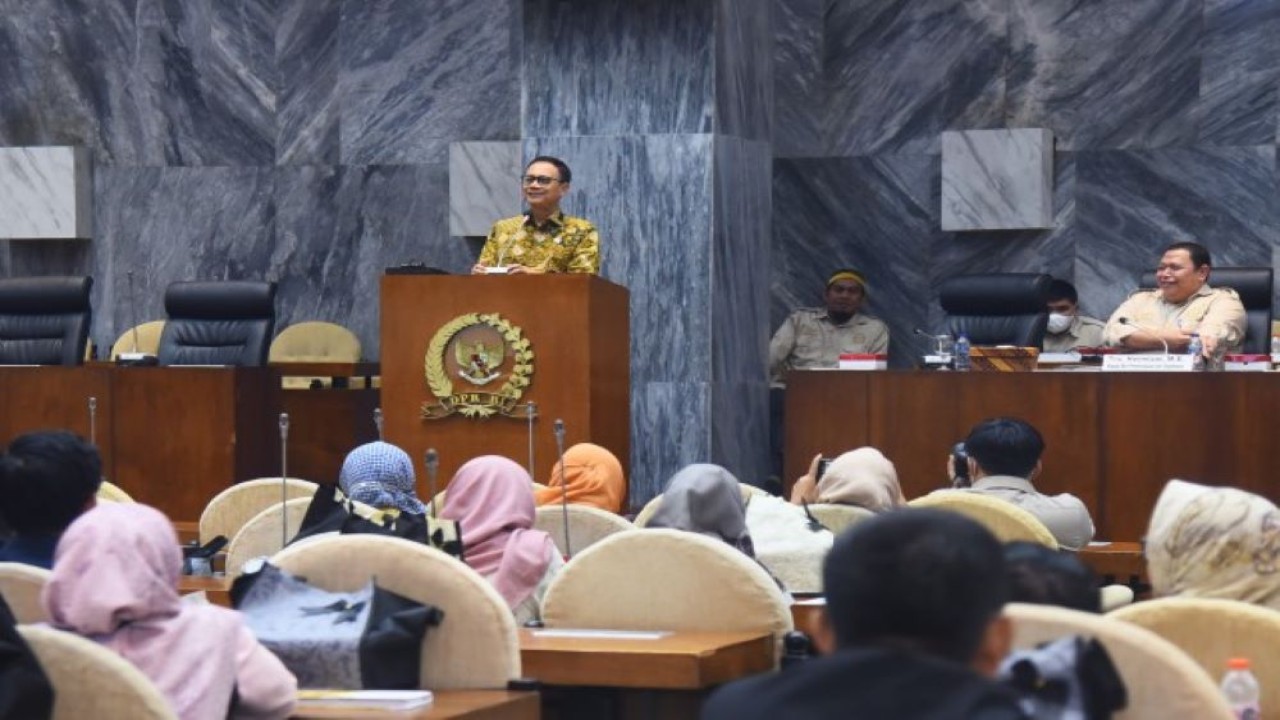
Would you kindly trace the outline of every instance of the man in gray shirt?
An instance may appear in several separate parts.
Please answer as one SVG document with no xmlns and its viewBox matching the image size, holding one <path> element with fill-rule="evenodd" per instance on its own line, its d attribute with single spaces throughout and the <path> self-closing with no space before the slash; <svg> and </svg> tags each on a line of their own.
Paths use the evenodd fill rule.
<svg viewBox="0 0 1280 720">
<path fill-rule="evenodd" d="M 772 338 L 769 350 L 769 369 L 772 383 L 781 384 L 788 369 L 825 368 L 837 367 L 841 353 L 880 354 L 888 352 L 889 332 L 885 323 L 860 311 L 867 296 L 866 280 L 857 270 L 840 268 L 828 278 L 824 296 L 825 308 L 806 308 L 795 311 L 784 321 Z"/>
</svg>

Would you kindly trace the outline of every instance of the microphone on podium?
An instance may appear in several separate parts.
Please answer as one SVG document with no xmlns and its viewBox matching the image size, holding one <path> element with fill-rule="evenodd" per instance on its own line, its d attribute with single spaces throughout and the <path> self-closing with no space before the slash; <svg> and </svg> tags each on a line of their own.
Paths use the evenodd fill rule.
<svg viewBox="0 0 1280 720">
<path fill-rule="evenodd" d="M 1141 332 L 1144 332 L 1158 340 L 1163 346 L 1165 355 L 1171 355 L 1167 341 L 1154 329 L 1142 324 L 1137 323 L 1126 317 L 1120 317 L 1118 320 L 1119 324 L 1130 327 Z"/>
<path fill-rule="evenodd" d="M 558 418 L 554 421 L 553 429 L 557 447 L 560 471 L 562 506 L 562 515 L 564 539 L 565 544 L 564 551 L 566 558 L 572 558 L 570 537 L 567 490 L 567 470 L 564 464 L 564 450 L 565 426 L 562 419 Z"/>
</svg>

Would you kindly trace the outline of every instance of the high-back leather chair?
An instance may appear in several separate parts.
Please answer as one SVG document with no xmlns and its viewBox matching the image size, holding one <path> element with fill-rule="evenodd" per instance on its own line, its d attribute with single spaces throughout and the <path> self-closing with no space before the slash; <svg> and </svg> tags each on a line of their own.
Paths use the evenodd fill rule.
<svg viewBox="0 0 1280 720">
<path fill-rule="evenodd" d="M 1048 275 L 1031 273 L 959 275 L 942 282 L 939 288 L 940 303 L 946 315 L 946 331 L 957 337 L 965 333 L 973 346 L 1011 345 L 1022 347 L 1042 347 L 1048 320 L 1047 295 L 1052 278 Z"/>
<path fill-rule="evenodd" d="M 1274 270 L 1270 267 L 1212 267 L 1209 282 L 1211 287 L 1230 288 L 1236 291 L 1246 311 L 1246 330 L 1242 349 L 1246 353 L 1269 353 L 1272 328 L 1272 301 Z M 1157 287 L 1154 272 L 1146 272 L 1141 279 L 1141 289 L 1152 289 Z"/>
<path fill-rule="evenodd" d="M 0 364 L 77 365 L 83 363 L 91 321 L 90 291 L 92 284 L 92 277 L 51 276 L 0 279 Z"/>
<path fill-rule="evenodd" d="M 272 282 L 244 281 L 224 281 L 220 282 L 174 282 L 165 292 L 165 306 L 168 317 L 160 339 L 158 359 L 160 365 L 206 365 L 261 366 L 266 364 L 275 322 L 275 304 L 276 284 Z"/>
</svg>

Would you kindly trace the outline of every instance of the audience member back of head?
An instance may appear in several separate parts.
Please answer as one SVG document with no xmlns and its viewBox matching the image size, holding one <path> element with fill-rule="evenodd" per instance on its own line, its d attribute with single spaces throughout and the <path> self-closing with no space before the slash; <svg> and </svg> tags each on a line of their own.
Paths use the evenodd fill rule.
<svg viewBox="0 0 1280 720">
<path fill-rule="evenodd" d="M 64 431 L 42 431 L 22 435 L 14 439 L 0 458 L 0 511 L 13 534 L 0 549 L 0 561 L 25 563 L 46 568 L 52 568 L 55 547 L 61 534 L 76 517 L 95 504 L 97 492 L 101 483 L 101 460 L 96 448 L 75 434 Z"/>
<path fill-rule="evenodd" d="M 823 567 L 828 619 L 815 640 L 828 655 L 773 675 L 755 677 L 726 686 L 711 697 L 703 711 L 703 720 L 773 718 L 881 720 L 1024 719 L 1015 695 L 990 680 L 1011 644 L 1010 625 L 1000 613 L 1008 594 L 1001 544 L 985 529 L 962 515 L 929 510 L 909 509 L 883 514 L 854 526 L 838 537 Z"/>
<path fill-rule="evenodd" d="M 1092 571 L 1073 553 L 1056 550 L 1037 543 L 1019 541 L 1005 544 L 1005 556 L 1011 602 L 1060 606 L 1091 613 L 1102 612 L 1098 580 Z"/>
<path fill-rule="evenodd" d="M 405 512 L 425 515 L 426 507 L 416 495 L 416 480 L 412 460 L 404 450 L 395 445 L 381 441 L 376 441 L 358 446 L 347 455 L 340 471 L 339 486 L 345 496 L 355 501 L 364 503 L 382 511 Z"/>
</svg>

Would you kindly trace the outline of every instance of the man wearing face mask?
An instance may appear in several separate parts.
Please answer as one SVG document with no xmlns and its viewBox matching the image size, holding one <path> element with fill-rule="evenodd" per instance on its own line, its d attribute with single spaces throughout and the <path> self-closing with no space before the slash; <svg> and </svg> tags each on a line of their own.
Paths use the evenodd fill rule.
<svg viewBox="0 0 1280 720">
<path fill-rule="evenodd" d="M 1053 279 L 1047 297 L 1047 304 L 1050 314 L 1047 331 L 1044 340 L 1044 351 L 1054 353 L 1070 352 L 1079 348 L 1095 348 L 1104 345 L 1105 324 L 1101 320 L 1079 314 L 1078 297 L 1076 289 L 1071 283 L 1061 279 Z"/>
</svg>

